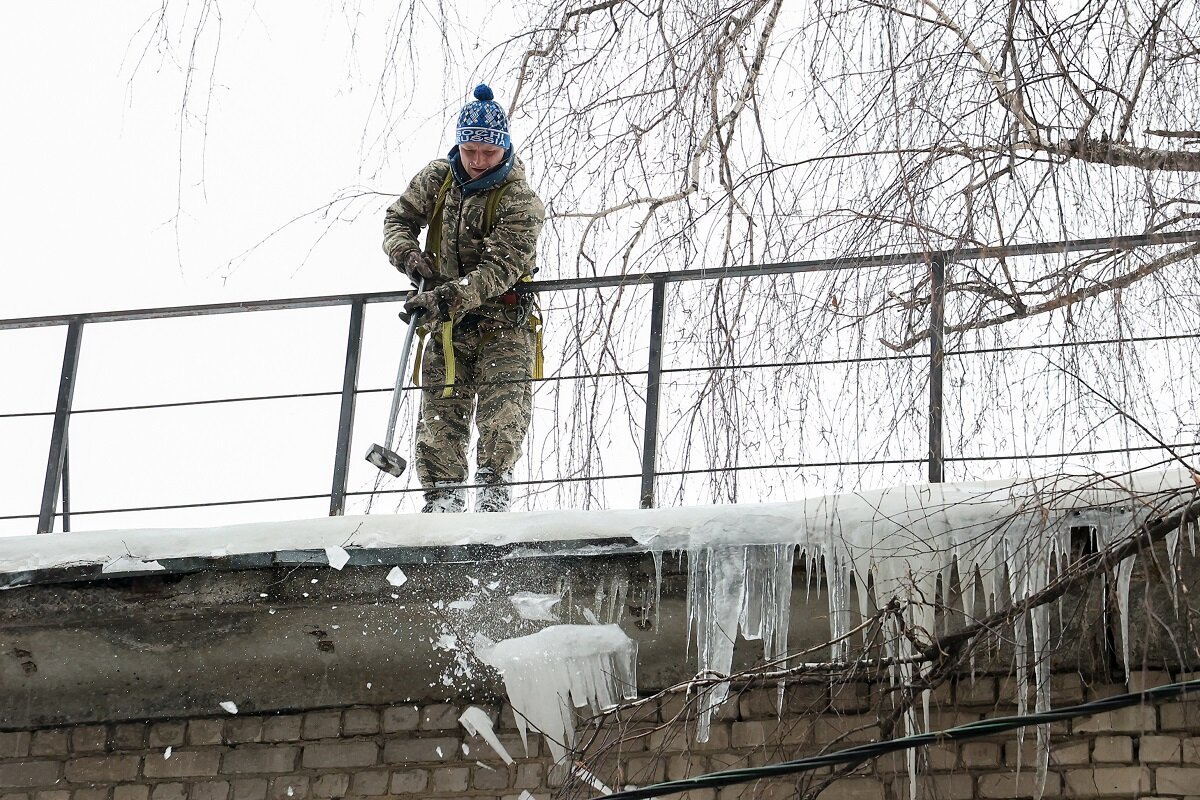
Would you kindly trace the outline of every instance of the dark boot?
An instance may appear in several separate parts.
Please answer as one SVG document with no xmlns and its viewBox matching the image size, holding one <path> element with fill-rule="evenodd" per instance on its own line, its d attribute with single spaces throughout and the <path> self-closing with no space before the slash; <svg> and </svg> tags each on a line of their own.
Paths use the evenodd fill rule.
<svg viewBox="0 0 1200 800">
<path fill-rule="evenodd" d="M 475 476 L 475 483 L 481 484 L 476 492 L 474 512 L 481 513 L 507 512 L 511 506 L 512 494 L 511 487 L 512 475 L 511 471 L 497 474 L 489 468 L 484 467 L 478 469 Z"/>
</svg>

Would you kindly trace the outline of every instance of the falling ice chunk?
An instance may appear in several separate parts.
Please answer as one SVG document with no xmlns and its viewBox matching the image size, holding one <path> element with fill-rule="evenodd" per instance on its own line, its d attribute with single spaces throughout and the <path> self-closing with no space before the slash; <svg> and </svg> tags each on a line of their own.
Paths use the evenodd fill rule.
<svg viewBox="0 0 1200 800">
<path fill-rule="evenodd" d="M 294 796 L 294 789 L 293 787 L 289 785 L 286 792 L 289 797 Z"/>
<path fill-rule="evenodd" d="M 260 593 L 260 598 L 267 598 L 270 596 L 266 593 Z"/>
<path fill-rule="evenodd" d="M 464 742 L 461 746 L 464 757 L 470 754 L 470 748 L 468 744 Z"/>
<path fill-rule="evenodd" d="M 518 800 L 536 800 L 536 797 L 526 790 L 523 790 L 521 794 L 518 798 Z"/>
<path fill-rule="evenodd" d="M 220 702 L 220 707 L 231 714 L 238 714 L 238 708 L 235 702 L 230 700 Z"/>
<path fill-rule="evenodd" d="M 459 722 L 470 734 L 483 738 L 488 744 L 501 758 L 506 764 L 513 765 L 513 759 L 495 734 L 490 716 L 483 710 L 474 706 L 469 706 L 459 718 Z"/>
<path fill-rule="evenodd" d="M 517 710 L 516 723 L 527 750 L 527 724 L 543 733 L 555 761 L 561 761 L 575 741 L 574 706 L 589 707 L 593 715 L 637 696 L 636 679 L 637 642 L 629 638 L 616 624 L 599 626 L 571 625 L 551 626 L 531 635 L 503 641 L 476 651 L 481 660 L 501 673 L 512 705 Z"/>
<path fill-rule="evenodd" d="M 329 565 L 336 570 L 341 570 L 349 560 L 349 555 L 347 551 L 341 547 L 337 546 L 326 546 L 325 551 Z"/>
<path fill-rule="evenodd" d="M 168 759 L 171 757 L 173 749 L 172 746 L 168 746 L 164 752 L 164 760 Z"/>
<path fill-rule="evenodd" d="M 560 619 L 552 610 L 554 606 L 561 602 L 562 598 L 561 594 L 541 594 L 525 591 L 521 591 L 511 596 L 510 601 L 523 619 L 535 621 L 548 621 L 556 622 Z"/>
<path fill-rule="evenodd" d="M 435 749 L 436 754 L 440 758 L 444 758 L 444 756 L 443 751 L 441 746 L 437 746 Z"/>
<path fill-rule="evenodd" d="M 450 610 L 456 610 L 467 611 L 473 609 L 476 605 L 475 601 L 463 599 L 451 602 L 448 606 Z"/>
<path fill-rule="evenodd" d="M 408 579 L 404 572 L 397 566 L 390 571 L 387 577 L 387 581 L 394 586 L 399 587 L 406 583 Z"/>
</svg>

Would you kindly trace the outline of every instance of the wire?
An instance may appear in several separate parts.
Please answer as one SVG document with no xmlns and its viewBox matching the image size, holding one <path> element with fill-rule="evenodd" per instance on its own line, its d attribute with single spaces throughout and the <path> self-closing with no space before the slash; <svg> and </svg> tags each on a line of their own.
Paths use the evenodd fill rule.
<svg viewBox="0 0 1200 800">
<path fill-rule="evenodd" d="M 603 795 L 597 800 L 638 800 L 699 789 L 721 787 L 776 776 L 799 773 L 834 765 L 855 764 L 893 752 L 928 744 L 974 739 L 1035 724 L 1042 724 L 1100 713 L 1146 702 L 1157 702 L 1193 691 L 1200 691 L 1200 678 L 1156 687 L 1140 692 L 1113 696 L 1078 705 L 1031 714 L 986 719 L 943 730 L 861 745 L 830 753 L 762 766 L 716 772 L 691 778 L 655 784 L 645 787 Z"/>
</svg>

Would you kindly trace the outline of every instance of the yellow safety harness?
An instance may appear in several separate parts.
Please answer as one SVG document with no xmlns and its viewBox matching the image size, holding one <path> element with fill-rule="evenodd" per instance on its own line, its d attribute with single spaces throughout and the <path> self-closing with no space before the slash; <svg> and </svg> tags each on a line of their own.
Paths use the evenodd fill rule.
<svg viewBox="0 0 1200 800">
<path fill-rule="evenodd" d="M 431 215 L 426 238 L 426 249 L 437 272 L 440 260 L 443 219 L 446 197 L 453 180 L 453 168 L 451 168 L 439 189 Z M 441 339 L 445 368 L 445 383 L 441 397 L 452 396 L 456 375 L 453 342 L 453 319 L 441 324 Z M 543 378 L 544 361 L 543 340 L 543 322 L 539 315 L 540 309 L 534 301 L 534 309 L 529 316 L 530 328 L 535 336 L 533 379 Z M 485 204 L 482 233 L 485 238 L 492 233 L 499 204 L 508 187 L 508 183 L 502 183 L 489 191 Z M 418 342 L 412 377 L 413 385 L 419 385 L 424 351 L 425 338 L 430 329 L 422 325 L 418 330 Z M 520 282 L 532 282 L 532 276 L 527 274 L 520 278 Z M 483 338 L 485 345 L 492 332 L 485 331 Z"/>
</svg>

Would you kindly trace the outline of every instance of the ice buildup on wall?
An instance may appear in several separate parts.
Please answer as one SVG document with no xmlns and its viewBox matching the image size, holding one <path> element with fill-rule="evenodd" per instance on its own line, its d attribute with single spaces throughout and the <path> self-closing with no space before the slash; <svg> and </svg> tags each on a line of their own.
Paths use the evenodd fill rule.
<svg viewBox="0 0 1200 800">
<path fill-rule="evenodd" d="M 636 678 L 637 646 L 616 624 L 604 625 L 559 625 L 548 627 L 534 634 L 481 646 L 476 651 L 481 660 L 501 673 L 509 699 L 514 709 L 517 727 L 527 751 L 527 728 L 531 727 L 544 735 L 555 761 L 561 761 L 575 742 L 575 708 L 587 708 L 592 716 L 637 696 Z"/>
</svg>

